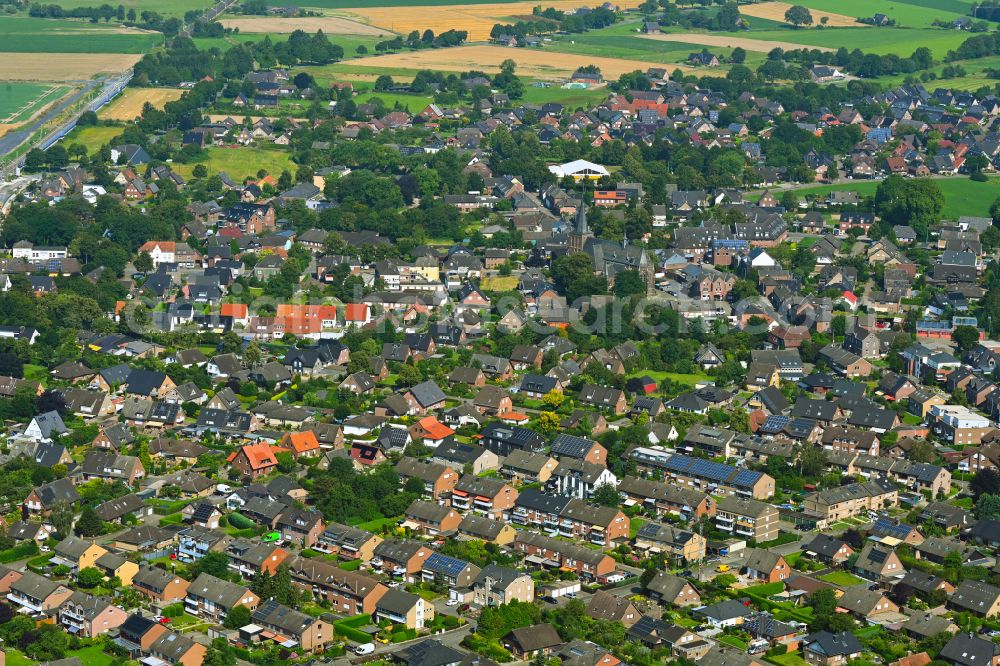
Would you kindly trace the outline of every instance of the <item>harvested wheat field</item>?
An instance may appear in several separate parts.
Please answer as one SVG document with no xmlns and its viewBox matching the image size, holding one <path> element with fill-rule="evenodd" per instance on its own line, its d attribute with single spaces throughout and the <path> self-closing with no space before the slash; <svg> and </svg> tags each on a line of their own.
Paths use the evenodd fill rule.
<svg viewBox="0 0 1000 666">
<path fill-rule="evenodd" d="M 489 39 L 494 24 L 507 22 L 516 16 L 531 15 L 534 7 L 538 6 L 537 2 L 498 3 L 434 6 L 359 7 L 345 9 L 344 12 L 361 17 L 367 23 L 404 35 L 414 30 L 423 31 L 429 28 L 438 34 L 451 29 L 468 31 L 470 41 L 484 41 Z M 564 10 L 575 9 L 580 6 L 579 0 L 547 0 L 543 6 Z M 625 0 L 618 3 L 623 9 L 640 5 L 640 0 Z"/>
<path fill-rule="evenodd" d="M 793 5 L 782 2 L 766 2 L 759 4 L 741 5 L 739 9 L 740 13 L 748 16 L 783 22 L 786 11 Z M 813 18 L 813 26 L 819 25 L 824 17 L 827 19 L 826 26 L 833 27 L 864 27 L 868 24 L 858 23 L 855 17 L 840 14 L 832 13 L 810 8 L 810 12 Z"/>
<path fill-rule="evenodd" d="M 540 49 L 513 49 L 505 47 L 485 45 L 470 45 L 450 48 L 397 53 L 350 60 L 351 67 L 368 67 L 390 70 L 396 69 L 413 70 L 425 69 L 460 72 L 476 69 L 486 71 L 499 71 L 500 65 L 506 59 L 516 60 L 518 75 L 539 78 L 565 78 L 579 67 L 592 64 L 598 66 L 606 79 L 616 79 L 624 73 L 656 67 L 664 67 L 662 63 L 616 58 L 559 53 Z M 681 71 L 692 71 L 689 67 L 680 66 Z"/>
<path fill-rule="evenodd" d="M 132 66 L 142 58 L 142 54 L 102 54 L 80 53 L 36 53 L 10 52 L 0 56 L 0 81 L 72 81 L 87 80 L 100 73 L 120 73 Z"/>
<path fill-rule="evenodd" d="M 167 102 L 179 99 L 183 93 L 182 90 L 170 88 L 127 88 L 123 93 L 99 112 L 99 118 L 108 120 L 131 121 L 140 116 L 145 103 L 149 102 L 153 107 L 162 110 Z"/>
<path fill-rule="evenodd" d="M 831 48 L 805 45 L 781 41 L 761 40 L 717 34 L 685 33 L 663 34 L 641 35 L 642 38 L 664 41 L 701 45 L 711 47 L 727 47 L 732 48 L 741 47 L 748 51 L 767 53 L 776 48 L 787 50 L 808 49 L 829 52 L 836 51 Z"/>
<path fill-rule="evenodd" d="M 296 30 L 302 30 L 310 34 L 320 30 L 329 35 L 351 35 L 385 37 L 390 37 L 391 33 L 385 29 L 350 19 L 330 16 L 332 17 L 312 17 L 280 18 L 264 17 L 256 18 L 250 17 L 221 19 L 224 28 L 237 29 L 242 33 L 268 33 L 277 34 L 290 33 Z"/>
</svg>

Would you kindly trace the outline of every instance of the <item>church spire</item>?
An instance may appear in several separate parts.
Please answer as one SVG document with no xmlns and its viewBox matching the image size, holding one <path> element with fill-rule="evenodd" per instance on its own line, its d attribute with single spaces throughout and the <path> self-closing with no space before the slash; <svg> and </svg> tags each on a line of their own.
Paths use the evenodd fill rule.
<svg viewBox="0 0 1000 666">
<path fill-rule="evenodd" d="M 575 228 L 576 233 L 582 236 L 589 234 L 589 231 L 587 217 L 587 206 L 585 198 L 578 208 L 576 217 Z"/>
</svg>

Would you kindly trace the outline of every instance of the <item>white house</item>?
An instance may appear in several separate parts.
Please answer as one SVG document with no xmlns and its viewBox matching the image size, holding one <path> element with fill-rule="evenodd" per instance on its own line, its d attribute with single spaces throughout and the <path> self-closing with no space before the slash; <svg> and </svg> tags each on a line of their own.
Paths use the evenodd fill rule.
<svg viewBox="0 0 1000 666">
<path fill-rule="evenodd" d="M 64 259 L 68 257 L 68 251 L 66 247 L 58 247 L 36 246 L 29 241 L 18 241 L 13 245 L 12 254 L 13 258 L 17 259 L 21 259 L 31 263 L 41 263 L 56 259 Z"/>
<path fill-rule="evenodd" d="M 23 433 L 24 437 L 31 439 L 37 442 L 47 442 L 51 441 L 55 435 L 63 434 L 69 432 L 62 420 L 58 412 L 53 410 L 36 416 L 30 422 Z"/>
</svg>

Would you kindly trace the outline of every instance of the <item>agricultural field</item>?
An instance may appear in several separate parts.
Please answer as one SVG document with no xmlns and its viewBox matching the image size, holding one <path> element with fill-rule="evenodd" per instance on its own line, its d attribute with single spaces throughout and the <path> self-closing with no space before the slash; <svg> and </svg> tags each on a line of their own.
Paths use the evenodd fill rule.
<svg viewBox="0 0 1000 666">
<path fill-rule="evenodd" d="M 278 18 L 270 17 L 253 17 L 225 18 L 220 21 L 224 27 L 231 29 L 238 29 L 240 33 L 262 33 L 279 34 L 290 33 L 296 30 L 301 30 L 311 33 L 321 30 L 328 35 L 358 35 L 390 38 L 394 35 L 385 29 L 341 17 L 329 16 L 319 17 Z"/>
<path fill-rule="evenodd" d="M 517 16 L 531 16 L 533 8 L 539 3 L 522 1 L 509 3 L 455 4 L 450 5 L 424 6 L 417 3 L 406 6 L 384 6 L 344 7 L 343 12 L 365 22 L 397 33 L 406 34 L 413 30 L 423 31 L 428 28 L 440 33 L 451 29 L 468 31 L 470 41 L 484 41 L 489 39 L 490 31 L 495 24 L 510 21 Z M 574 9 L 580 6 L 579 0 L 548 0 L 544 6 L 558 9 Z M 618 5 L 627 8 L 641 4 L 636 0 L 625 0 Z"/>
<path fill-rule="evenodd" d="M 349 66 L 351 71 L 369 71 L 374 74 L 414 71 L 425 69 L 454 72 L 477 70 L 489 72 L 498 72 L 501 63 L 509 57 L 517 62 L 519 76 L 564 79 L 579 67 L 590 64 L 598 66 L 606 79 L 617 79 L 621 74 L 664 65 L 655 60 L 639 60 L 561 53 L 539 49 L 512 49 L 504 47 L 487 45 L 470 45 L 452 48 L 404 52 L 361 58 L 350 61 Z M 342 65 L 339 71 L 348 71 Z M 692 70 L 682 66 L 681 70 Z"/>
<path fill-rule="evenodd" d="M 13 125 L 27 121 L 46 107 L 68 93 L 68 87 L 43 84 L 5 82 L 0 84 L 0 125 Z"/>
<path fill-rule="evenodd" d="M 936 58 L 943 58 L 949 50 L 957 48 L 969 35 L 963 31 L 927 28 L 922 29 L 892 28 L 877 28 L 877 34 L 873 33 L 871 27 L 853 27 L 849 28 L 826 28 L 815 30 L 795 30 L 790 28 L 732 33 L 714 33 L 708 37 L 723 36 L 745 40 L 749 44 L 755 41 L 775 42 L 790 42 L 793 46 L 782 48 L 795 48 L 795 44 L 811 48 L 835 50 L 842 46 L 850 50 L 857 48 L 863 51 L 881 54 L 895 53 L 906 58 L 917 48 L 923 46 L 930 48 Z M 685 41 L 693 42 L 690 35 L 684 34 Z M 745 49 L 750 50 L 750 46 L 741 44 Z"/>
<path fill-rule="evenodd" d="M 964 176 L 944 178 L 935 178 L 934 182 L 939 186 L 945 198 L 945 204 L 941 216 L 946 219 L 956 219 L 961 216 L 988 216 L 990 206 L 1000 193 L 1000 178 L 992 178 L 986 182 L 976 182 Z M 862 195 L 874 195 L 880 181 L 847 181 L 842 183 L 803 188 L 795 190 L 800 195 L 824 195 L 832 191 L 855 191 Z"/>
<path fill-rule="evenodd" d="M 961 0 L 874 0 L 803 0 L 800 4 L 813 10 L 838 12 L 853 18 L 873 16 L 877 12 L 885 14 L 896 21 L 896 26 L 909 27 L 930 27 L 935 20 L 951 20 L 968 13 L 972 3 Z"/>
<path fill-rule="evenodd" d="M 199 161 L 186 164 L 176 163 L 172 165 L 173 170 L 186 178 L 190 178 L 195 164 L 204 164 L 210 174 L 225 172 L 235 181 L 240 181 L 249 176 L 255 177 L 260 168 L 276 176 L 287 170 L 294 173 L 295 167 L 287 151 L 267 148 L 232 147 L 212 147 L 205 148 L 206 157 Z"/>
<path fill-rule="evenodd" d="M 115 6 L 123 5 L 126 10 L 133 9 L 137 12 L 146 11 L 153 11 L 165 16 L 172 16 L 181 17 L 186 12 L 192 10 L 205 10 L 214 3 L 210 0 L 119 0 L 111 4 Z M 57 4 L 66 9 L 95 6 L 101 3 L 96 3 L 91 0 L 58 0 Z"/>
<path fill-rule="evenodd" d="M 18 53 L 4 53 L 0 60 L 0 81 L 76 81 L 89 79 L 100 73 L 119 73 L 129 68 L 142 58 L 141 54 L 95 53 L 46 53 L 44 58 L 33 52 L 20 52 Z"/>
<path fill-rule="evenodd" d="M 543 47 L 547 50 L 585 55 L 602 56 L 644 61 L 653 61 L 666 65 L 684 64 L 690 53 L 699 51 L 704 47 L 696 41 L 683 41 L 687 35 L 697 38 L 703 36 L 691 33 L 674 35 L 662 35 L 665 39 L 651 39 L 646 37 L 656 37 L 636 34 L 615 34 L 606 30 L 597 30 L 570 37 L 557 37 Z M 721 58 L 728 57 L 733 50 L 729 48 L 717 48 L 712 51 Z M 764 59 L 748 53 L 748 65 L 753 66 Z M 676 36 L 677 40 L 669 39 Z"/>
<path fill-rule="evenodd" d="M 174 88 L 129 88 L 100 110 L 98 114 L 101 119 L 106 120 L 132 121 L 141 115 L 144 105 L 148 102 L 155 108 L 162 110 L 167 102 L 179 99 L 184 94 L 182 90 Z"/>
<path fill-rule="evenodd" d="M 758 4 L 742 5 L 739 12 L 744 15 L 780 22 L 784 21 L 785 12 L 794 5 L 783 2 L 766 2 Z M 813 8 L 812 14 L 815 27 L 820 25 L 825 17 L 827 27 L 838 27 L 857 26 L 856 17 L 817 8 Z"/>
<path fill-rule="evenodd" d="M 8 15 L 0 16 L 0 52 L 56 53 L 129 53 L 140 54 L 163 42 L 163 34 L 104 24 L 92 24 L 78 20 L 45 19 Z"/>
<path fill-rule="evenodd" d="M 787 50 L 793 50 L 805 48 L 816 48 L 821 51 L 834 51 L 834 48 L 818 46 L 809 46 L 803 43 L 798 43 L 760 37 L 750 37 L 746 35 L 756 35 L 764 33 L 747 32 L 735 33 L 686 33 L 668 33 L 648 35 L 642 35 L 644 39 L 660 42 L 671 42 L 683 44 L 689 52 L 694 45 L 696 51 L 700 47 L 717 47 L 732 48 L 741 47 L 748 51 L 766 53 L 776 48 Z M 791 37 L 791 33 L 786 34 Z"/>
</svg>

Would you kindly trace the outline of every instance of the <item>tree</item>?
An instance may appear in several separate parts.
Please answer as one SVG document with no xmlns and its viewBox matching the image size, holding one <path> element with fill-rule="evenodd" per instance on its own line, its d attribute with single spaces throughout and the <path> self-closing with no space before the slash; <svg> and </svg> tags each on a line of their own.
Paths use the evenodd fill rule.
<svg viewBox="0 0 1000 666">
<path fill-rule="evenodd" d="M 969 490 L 973 493 L 973 497 L 978 501 L 979 496 L 985 494 L 1000 495 L 1000 472 L 994 469 L 983 469 L 976 473 L 969 485 Z"/>
<path fill-rule="evenodd" d="M 874 198 L 876 212 L 887 222 L 893 225 L 911 225 L 921 240 L 927 241 L 929 227 L 940 219 L 940 214 L 944 204 L 944 197 L 937 183 L 927 178 L 904 179 L 896 174 L 880 182 Z"/>
<path fill-rule="evenodd" d="M 204 178 L 208 176 L 208 172 L 207 167 L 203 164 L 198 164 L 193 167 L 192 174 L 193 178 Z"/>
<path fill-rule="evenodd" d="M 747 52 L 741 47 L 737 47 L 733 49 L 730 55 L 730 62 L 734 64 L 740 64 L 744 63 L 746 58 Z"/>
<path fill-rule="evenodd" d="M 1000 196 L 993 201 L 990 207 L 989 212 L 995 226 L 1000 226 Z"/>
<path fill-rule="evenodd" d="M 248 368 L 254 368 L 260 365 L 263 359 L 263 354 L 261 349 L 256 340 L 252 340 L 247 346 L 243 353 L 243 357 L 244 365 Z"/>
<path fill-rule="evenodd" d="M 975 505 L 975 515 L 978 520 L 997 519 L 1000 515 L 1000 495 L 981 494 Z"/>
<path fill-rule="evenodd" d="M 278 470 L 283 473 L 290 473 L 295 469 L 296 463 L 295 457 L 291 452 L 283 451 L 276 454 L 275 456 L 277 463 Z"/>
<path fill-rule="evenodd" d="M 103 522 L 97 514 L 94 508 L 88 505 L 84 507 L 79 519 L 76 524 L 75 531 L 78 536 L 93 537 L 103 534 L 104 528 Z"/>
<path fill-rule="evenodd" d="M 236 666 L 237 660 L 235 652 L 225 638 L 217 638 L 212 641 L 207 650 L 202 662 L 203 666 Z"/>
<path fill-rule="evenodd" d="M 245 606 L 240 605 L 230 610 L 227 615 L 223 623 L 226 628 L 233 629 L 238 629 L 251 623 L 251 611 Z"/>
<path fill-rule="evenodd" d="M 619 493 L 614 485 L 610 483 L 603 483 L 594 488 L 593 501 L 602 506 L 609 507 L 617 507 L 620 502 L 620 497 Z"/>
<path fill-rule="evenodd" d="M 952 334 L 952 339 L 956 344 L 959 351 L 963 353 L 968 351 L 978 344 L 980 331 L 977 327 L 965 325 L 961 325 L 956 328 Z"/>
<path fill-rule="evenodd" d="M 49 520 L 55 529 L 60 538 L 65 538 L 71 534 L 72 524 L 75 513 L 72 506 L 66 502 L 59 502 L 53 506 Z"/>
<path fill-rule="evenodd" d="M 784 14 L 785 21 L 797 27 L 804 25 L 811 25 L 813 22 L 813 18 L 811 13 L 808 8 L 799 5 L 795 5 L 786 10 L 785 15 Z"/>
<path fill-rule="evenodd" d="M 149 253 L 144 251 L 143 250 L 136 258 L 133 263 L 135 270 L 144 273 L 150 273 L 154 268 L 154 263 Z"/>
<path fill-rule="evenodd" d="M 640 584 L 643 589 L 647 589 L 650 582 L 657 576 L 658 572 L 657 568 L 654 566 L 647 566 L 642 573 L 639 580 Z"/>
<path fill-rule="evenodd" d="M 809 477 L 819 475 L 826 468 L 827 462 L 826 455 L 821 448 L 810 446 L 802 448 L 799 452 L 797 458 L 797 463 L 800 475 L 804 477 Z"/>
<path fill-rule="evenodd" d="M 544 411 L 539 414 L 536 425 L 539 430 L 548 435 L 554 434 L 560 428 L 560 419 L 554 412 L 548 411 Z"/>
<path fill-rule="evenodd" d="M 838 603 L 837 597 L 834 589 L 830 588 L 815 590 L 808 598 L 807 605 L 813 609 L 813 621 L 810 625 L 811 631 L 820 631 L 826 627 L 826 623 L 830 616 L 836 614 L 836 610 Z"/>
<path fill-rule="evenodd" d="M 646 285 L 645 281 L 639 272 L 635 270 L 625 270 L 616 275 L 613 289 L 614 295 L 620 298 L 625 298 L 637 294 L 644 294 L 646 291 Z"/>
<path fill-rule="evenodd" d="M 104 578 L 102 573 L 97 569 L 93 567 L 86 567 L 77 573 L 77 583 L 82 587 L 90 589 L 100 584 Z"/>
<path fill-rule="evenodd" d="M 225 578 L 229 570 L 229 561 L 226 553 L 215 551 L 210 551 L 202 557 L 191 567 L 192 571 L 192 576 L 195 577 L 199 574 L 204 573 L 220 578 Z"/>
<path fill-rule="evenodd" d="M 595 275 L 592 258 L 584 253 L 572 253 L 560 257 L 552 263 L 552 275 L 556 286 L 561 293 L 565 294 L 569 302 L 573 302 L 582 297 L 606 293 L 606 280 Z"/>
<path fill-rule="evenodd" d="M 542 402 L 548 407 L 553 410 L 558 409 L 563 404 L 565 397 L 561 389 L 556 388 L 546 393 L 542 398 Z"/>
</svg>

